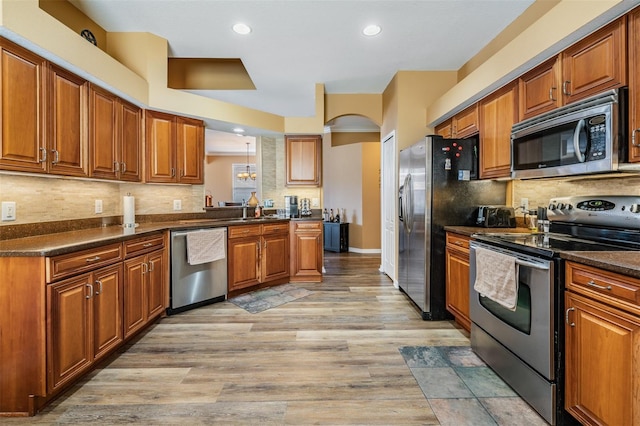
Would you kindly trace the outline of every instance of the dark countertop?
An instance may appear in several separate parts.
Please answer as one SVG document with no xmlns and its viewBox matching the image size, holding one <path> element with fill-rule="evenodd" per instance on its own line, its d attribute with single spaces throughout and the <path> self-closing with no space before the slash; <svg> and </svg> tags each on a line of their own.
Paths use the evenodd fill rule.
<svg viewBox="0 0 640 426">
<path fill-rule="evenodd" d="M 565 251 L 560 253 L 560 257 L 564 259 L 618 273 L 636 278 L 640 278 L 640 252 L 636 251 L 599 251 L 595 252 L 577 251 Z M 521 232 L 525 233 L 530 231 L 526 228 L 521 227 L 515 228 L 493 228 L 462 226 L 444 226 L 445 231 L 468 236 L 475 234 L 503 232 L 506 233 Z"/>
<path fill-rule="evenodd" d="M 244 225 L 280 222 L 285 221 L 289 223 L 290 219 L 265 217 L 258 219 L 251 218 L 245 219 L 240 218 L 226 219 L 194 219 L 144 223 L 130 230 L 126 230 L 118 225 L 55 233 L 5 240 L 0 240 L 0 257 L 24 257 L 53 256 L 101 246 L 106 244 L 115 243 L 132 239 L 158 232 L 169 230 L 185 230 L 203 228 L 223 227 L 237 225 Z M 309 217 L 292 219 L 290 220 L 321 220 L 320 218 Z"/>
</svg>

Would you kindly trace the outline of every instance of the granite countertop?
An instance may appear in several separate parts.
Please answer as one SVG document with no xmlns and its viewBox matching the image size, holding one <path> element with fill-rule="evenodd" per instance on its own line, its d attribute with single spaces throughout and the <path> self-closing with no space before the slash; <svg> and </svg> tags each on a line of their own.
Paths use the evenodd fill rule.
<svg viewBox="0 0 640 426">
<path fill-rule="evenodd" d="M 253 218 L 195 219 L 142 223 L 135 228 L 126 230 L 117 225 L 55 233 L 5 240 L 0 240 L 0 256 L 4 257 L 41 256 L 53 256 L 101 246 L 107 244 L 120 242 L 140 237 L 156 232 L 162 232 L 168 230 L 186 230 L 206 227 L 207 228 L 280 222 L 290 220 L 276 217 L 264 217 L 257 219 Z M 312 217 L 296 218 L 291 220 L 322 220 Z"/>
<path fill-rule="evenodd" d="M 492 233 L 532 233 L 529 229 L 524 227 L 508 228 L 489 228 L 485 227 L 463 226 L 445 226 L 444 229 L 445 231 L 467 236 L 472 236 L 473 234 Z"/>
</svg>

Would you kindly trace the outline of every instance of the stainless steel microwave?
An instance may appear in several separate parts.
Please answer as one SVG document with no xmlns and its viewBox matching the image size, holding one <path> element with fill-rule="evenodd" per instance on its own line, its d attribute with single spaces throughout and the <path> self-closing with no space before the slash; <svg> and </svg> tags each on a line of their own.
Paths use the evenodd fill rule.
<svg viewBox="0 0 640 426">
<path fill-rule="evenodd" d="M 626 151 L 626 89 L 615 89 L 515 124 L 512 128 L 511 141 L 511 170 L 512 178 L 521 179 L 572 175 L 616 171 L 620 162 L 625 161 Z"/>
</svg>

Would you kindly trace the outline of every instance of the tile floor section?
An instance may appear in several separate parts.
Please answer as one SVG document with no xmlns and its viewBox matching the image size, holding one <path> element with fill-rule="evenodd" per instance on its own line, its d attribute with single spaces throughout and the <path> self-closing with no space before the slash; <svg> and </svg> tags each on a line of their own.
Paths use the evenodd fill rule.
<svg viewBox="0 0 640 426">
<path fill-rule="evenodd" d="M 468 425 L 478 426 L 491 425 L 547 425 L 547 423 L 486 365 L 483 361 L 474 354 L 470 347 L 452 346 L 406 346 L 398 349 L 402 355 L 441 425 L 453 425 L 457 426 Z"/>
</svg>

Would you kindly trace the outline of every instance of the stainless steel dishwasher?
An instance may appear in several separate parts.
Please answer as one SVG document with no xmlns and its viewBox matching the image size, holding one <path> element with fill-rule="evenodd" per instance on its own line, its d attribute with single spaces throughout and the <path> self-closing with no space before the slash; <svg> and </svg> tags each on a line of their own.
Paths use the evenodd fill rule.
<svg viewBox="0 0 640 426">
<path fill-rule="evenodd" d="M 167 314 L 171 315 L 208 304 L 225 300 L 227 292 L 227 257 L 211 262 L 193 265 L 188 263 L 187 248 L 187 233 L 201 231 L 207 229 L 195 229 L 187 231 L 171 231 L 171 274 L 170 297 L 170 306 L 167 310 Z M 224 227 L 224 251 L 227 252 L 227 231 Z"/>
</svg>

